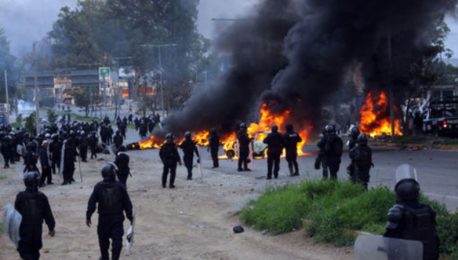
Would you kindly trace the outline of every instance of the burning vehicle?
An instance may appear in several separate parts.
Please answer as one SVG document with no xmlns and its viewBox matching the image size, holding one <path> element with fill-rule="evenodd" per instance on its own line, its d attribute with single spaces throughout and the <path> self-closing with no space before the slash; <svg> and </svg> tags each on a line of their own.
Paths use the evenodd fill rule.
<svg viewBox="0 0 458 260">
<path fill-rule="evenodd" d="M 373 138 L 380 136 L 387 136 L 391 135 L 391 130 L 392 128 L 390 120 L 390 116 L 388 98 L 386 93 L 382 91 L 374 91 L 369 93 L 368 93 L 366 98 L 360 109 L 360 122 L 359 126 L 361 132 L 366 134 Z M 400 125 L 400 119 L 395 119 L 394 124 L 394 135 L 403 136 Z"/>
</svg>

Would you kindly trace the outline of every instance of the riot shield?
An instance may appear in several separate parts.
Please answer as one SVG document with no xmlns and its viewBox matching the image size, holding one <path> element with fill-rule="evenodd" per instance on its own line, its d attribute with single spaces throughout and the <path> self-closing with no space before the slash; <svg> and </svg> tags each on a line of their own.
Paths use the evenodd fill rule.
<svg viewBox="0 0 458 260">
<path fill-rule="evenodd" d="M 19 235 L 19 229 L 22 219 L 22 217 L 20 213 L 16 210 L 12 204 L 8 203 L 4 208 L 3 211 L 4 215 L 3 220 L 4 228 L 4 232 L 16 246 L 17 247 L 19 240 L 20 236 Z"/>
<path fill-rule="evenodd" d="M 354 247 L 354 260 L 419 260 L 423 259 L 423 246 L 420 241 L 402 240 L 367 234 L 362 234 L 356 239 Z"/>
<path fill-rule="evenodd" d="M 402 180 L 411 179 L 412 179 L 418 182 L 417 173 L 415 168 L 408 164 L 404 164 L 397 167 L 396 172 L 396 184 L 400 183 Z"/>
</svg>

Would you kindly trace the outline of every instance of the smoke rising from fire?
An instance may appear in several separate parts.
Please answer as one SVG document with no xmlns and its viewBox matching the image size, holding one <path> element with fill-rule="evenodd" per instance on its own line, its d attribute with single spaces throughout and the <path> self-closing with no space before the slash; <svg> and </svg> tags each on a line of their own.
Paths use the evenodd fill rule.
<svg viewBox="0 0 458 260">
<path fill-rule="evenodd" d="M 166 129 L 178 133 L 188 130 L 198 130 L 218 126 L 226 130 L 231 128 L 238 122 L 248 119 L 253 109 L 259 107 L 259 101 L 267 102 L 274 100 L 278 107 L 291 109 L 296 122 L 316 122 L 320 119 L 321 109 L 328 99 L 343 83 L 344 76 L 355 62 L 361 62 L 363 66 L 363 75 L 369 88 L 403 87 L 401 86 L 388 86 L 386 63 L 388 38 L 392 44 L 393 56 L 391 73 L 405 73 L 414 59 L 430 49 L 433 37 L 431 32 L 447 12 L 455 8 L 456 0 L 314 0 L 290 0 L 286 1 L 262 0 L 254 12 L 248 19 L 236 22 L 226 31 L 222 33 L 217 42 L 218 50 L 231 54 L 231 68 L 217 84 L 197 92 L 186 102 L 183 111 L 172 114 L 166 121 Z"/>
</svg>

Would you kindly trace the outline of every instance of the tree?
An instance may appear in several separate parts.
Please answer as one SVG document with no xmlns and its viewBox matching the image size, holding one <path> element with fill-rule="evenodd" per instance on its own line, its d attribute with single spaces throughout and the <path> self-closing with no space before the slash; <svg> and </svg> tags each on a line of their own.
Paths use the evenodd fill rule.
<svg viewBox="0 0 458 260">
<path fill-rule="evenodd" d="M 89 109 L 90 105 L 94 103 L 94 98 L 96 95 L 97 89 L 89 88 L 90 87 L 87 87 L 83 88 L 77 88 L 73 89 L 72 94 L 74 98 L 75 102 L 75 104 L 79 107 L 84 107 L 86 116 L 86 118 L 89 114 Z"/>
<path fill-rule="evenodd" d="M 24 126 L 26 130 L 30 133 L 34 135 L 36 135 L 36 114 L 37 113 L 33 112 L 25 119 L 25 124 Z"/>
<path fill-rule="evenodd" d="M 48 122 L 51 124 L 55 124 L 57 120 L 57 114 L 53 111 L 55 110 L 49 109 L 47 111 Z"/>
<path fill-rule="evenodd" d="M 19 68 L 16 63 L 16 59 L 10 52 L 9 42 L 5 34 L 4 30 L 0 26 L 0 87 L 1 85 L 0 92 L 0 102 L 6 102 L 6 97 L 4 85 L 4 71 L 7 71 L 8 80 L 8 84 L 9 94 L 13 96 L 15 88 L 11 88 L 11 86 L 15 86 L 18 78 Z"/>
<path fill-rule="evenodd" d="M 56 66 L 65 67 L 75 67 L 80 65 L 108 64 L 113 59 L 117 59 L 118 65 L 134 65 L 142 71 L 159 70 L 159 54 L 162 59 L 163 76 L 172 86 L 177 82 L 188 81 L 196 71 L 203 66 L 202 60 L 208 47 L 208 42 L 203 36 L 199 34 L 196 25 L 198 0 L 176 1 L 168 1 L 162 0 L 154 1 L 134 0 L 130 1 L 118 0 L 101 1 L 97 0 L 78 1 L 76 9 L 72 10 L 67 7 L 62 8 L 58 18 L 48 35 L 52 44 Z M 176 44 L 167 48 L 147 47 L 147 44 L 158 45 L 171 43 Z M 130 57 L 127 59 L 118 59 L 112 57 Z"/>
</svg>

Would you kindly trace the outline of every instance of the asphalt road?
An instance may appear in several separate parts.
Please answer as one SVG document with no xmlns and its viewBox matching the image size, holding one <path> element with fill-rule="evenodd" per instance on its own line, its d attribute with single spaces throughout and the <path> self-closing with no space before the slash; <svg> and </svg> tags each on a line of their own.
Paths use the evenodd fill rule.
<svg viewBox="0 0 458 260">
<path fill-rule="evenodd" d="M 383 185 L 392 189 L 395 183 L 395 169 L 400 165 L 406 163 L 410 164 L 416 168 L 421 186 L 422 192 L 429 197 L 439 201 L 445 203 L 450 210 L 455 211 L 458 207 L 458 151 L 409 151 L 387 150 L 374 150 L 373 159 L 375 166 L 371 171 L 370 187 Z M 313 166 L 317 152 L 314 145 L 306 145 L 307 155 L 299 158 L 300 177 L 289 177 L 286 160 L 282 159 L 280 165 L 280 176 L 278 180 L 271 181 L 265 180 L 266 174 L 267 163 L 265 159 L 256 159 L 250 164 L 251 172 L 237 172 L 237 161 L 227 160 L 221 160 L 218 171 L 225 174 L 233 174 L 250 176 L 258 181 L 275 184 L 287 182 L 289 183 L 298 182 L 305 178 L 308 179 L 317 179 L 321 178 L 321 170 L 315 170 Z M 147 160 L 152 160 L 159 161 L 158 150 L 147 150 L 131 152 L 132 156 L 138 156 Z M 346 171 L 346 167 L 350 162 L 346 151 L 342 158 L 341 168 L 338 174 L 338 179 L 343 180 L 348 178 Z M 202 156 L 203 169 L 210 169 L 212 165 L 211 158 L 205 147 L 200 149 Z M 198 170 L 194 170 L 194 174 L 200 174 Z"/>
</svg>

